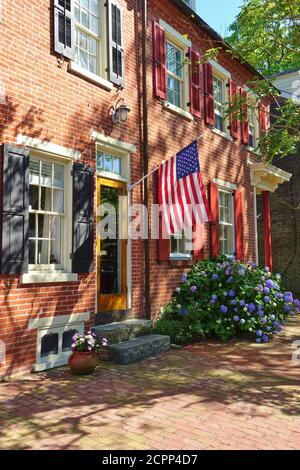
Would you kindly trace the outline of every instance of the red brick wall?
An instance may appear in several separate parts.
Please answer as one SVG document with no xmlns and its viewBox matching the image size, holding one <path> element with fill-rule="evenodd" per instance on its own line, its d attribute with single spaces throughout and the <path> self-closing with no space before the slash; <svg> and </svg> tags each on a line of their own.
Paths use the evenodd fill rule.
<svg viewBox="0 0 300 470">
<path fill-rule="evenodd" d="M 119 92 L 131 109 L 128 122 L 124 124 L 112 125 L 109 109 L 115 104 L 117 88 L 108 92 L 82 78 L 67 72 L 67 60 L 59 68 L 57 57 L 52 51 L 52 17 L 50 0 L 35 2 L 28 0 L 4 0 L 0 28 L 0 79 L 6 90 L 5 104 L 0 105 L 0 142 L 15 144 L 17 135 L 22 134 L 40 139 L 46 139 L 54 143 L 80 151 L 82 160 L 95 167 L 95 144 L 90 138 L 91 128 L 117 139 L 137 146 L 137 151 L 132 156 L 131 173 L 133 182 L 141 177 L 143 169 L 143 156 L 141 152 L 141 43 L 140 2 L 136 0 L 119 0 L 124 8 L 126 87 Z M 202 134 L 199 144 L 201 166 L 205 188 L 214 177 L 235 183 L 243 191 L 245 252 L 246 258 L 254 258 L 253 190 L 250 184 L 250 174 L 248 160 L 253 158 L 238 141 L 230 142 L 214 133 L 204 125 L 203 117 L 192 123 L 163 109 L 160 103 L 152 98 L 152 20 L 162 18 L 183 34 L 188 33 L 196 49 L 201 53 L 215 44 L 199 27 L 188 21 L 181 11 L 168 0 L 149 2 L 149 20 L 148 37 L 149 51 L 148 86 L 149 142 L 150 169 L 164 158 L 169 157 Z M 21 286 L 19 276 L 0 276 L 0 316 L 1 338 L 7 344 L 7 371 L 29 370 L 35 359 L 36 330 L 28 330 L 27 325 L 30 318 L 91 311 L 91 323 L 95 312 L 95 273 L 79 276 L 79 282 Z M 151 310 L 154 317 L 169 298 L 182 272 L 189 265 L 182 262 L 157 262 L 157 241 L 153 240 L 151 244 Z M 144 267 L 143 241 L 132 242 L 132 307 L 135 316 L 143 316 L 145 308 Z M 242 65 L 223 54 L 220 59 L 221 64 L 232 73 L 234 79 L 241 85 L 251 76 Z M 149 179 L 150 202 L 157 202 L 157 174 Z M 142 202 L 142 187 L 136 187 L 132 194 L 133 202 Z M 209 233 L 206 225 L 205 236 L 206 243 L 205 254 L 209 257 Z"/>
</svg>

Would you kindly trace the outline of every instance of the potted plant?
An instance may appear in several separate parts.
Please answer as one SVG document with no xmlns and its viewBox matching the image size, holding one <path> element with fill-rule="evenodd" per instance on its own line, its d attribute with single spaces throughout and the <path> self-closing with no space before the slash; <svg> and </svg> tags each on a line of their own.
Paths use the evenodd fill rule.
<svg viewBox="0 0 300 470">
<path fill-rule="evenodd" d="M 96 336 L 92 331 L 88 331 L 85 335 L 80 335 L 77 333 L 73 336 L 72 353 L 69 358 L 68 363 L 71 370 L 74 374 L 79 375 L 85 375 L 93 372 L 98 362 L 97 358 L 96 347 L 97 347 Z"/>
</svg>

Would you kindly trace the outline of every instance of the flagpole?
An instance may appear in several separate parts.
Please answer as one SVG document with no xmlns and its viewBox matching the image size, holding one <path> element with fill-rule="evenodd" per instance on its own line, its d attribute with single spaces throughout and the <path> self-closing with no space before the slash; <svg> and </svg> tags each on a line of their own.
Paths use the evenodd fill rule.
<svg viewBox="0 0 300 470">
<path fill-rule="evenodd" d="M 164 161 L 163 162 L 159 164 L 149 172 L 132 185 L 128 185 L 128 191 L 132 191 L 133 188 L 138 185 L 152 174 L 156 172 Z M 202 135 L 201 135 L 196 139 L 195 140 L 199 141 L 202 137 Z"/>
</svg>

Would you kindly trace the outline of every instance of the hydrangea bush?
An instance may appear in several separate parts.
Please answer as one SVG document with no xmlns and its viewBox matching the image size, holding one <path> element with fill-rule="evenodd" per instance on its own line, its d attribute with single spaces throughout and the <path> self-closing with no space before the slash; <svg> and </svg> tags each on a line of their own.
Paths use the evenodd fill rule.
<svg viewBox="0 0 300 470">
<path fill-rule="evenodd" d="M 155 326 L 155 330 L 161 333 L 170 334 L 173 342 L 184 344 L 206 336 L 216 336 L 225 341 L 241 332 L 249 334 L 258 343 L 266 342 L 283 330 L 286 318 L 300 312 L 300 301 L 293 298 L 292 293 L 285 290 L 282 284 L 280 274 L 272 275 L 268 267 L 262 268 L 252 263 L 246 265 L 240 262 L 222 257 L 216 260 L 207 260 L 197 263 L 189 272 L 182 275 L 180 283 L 174 292 L 172 300 L 165 308 L 162 318 L 158 320 Z"/>
</svg>

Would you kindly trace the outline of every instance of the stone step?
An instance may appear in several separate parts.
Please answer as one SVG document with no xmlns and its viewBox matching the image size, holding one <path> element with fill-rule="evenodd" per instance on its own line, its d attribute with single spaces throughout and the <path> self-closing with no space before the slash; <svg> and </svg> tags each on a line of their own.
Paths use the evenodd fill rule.
<svg viewBox="0 0 300 470">
<path fill-rule="evenodd" d="M 152 334 L 148 334 L 148 335 L 135 338 L 122 342 L 116 344 L 112 344 L 109 348 L 109 356 L 111 361 L 116 362 L 122 364 L 127 364 L 139 361 L 149 357 L 157 356 L 162 352 L 170 350 L 170 337 L 165 335 Z"/>
<path fill-rule="evenodd" d="M 131 319 L 126 321 L 112 323 L 103 325 L 97 325 L 92 328 L 96 335 L 99 342 L 101 342 L 102 338 L 108 338 L 109 345 L 130 340 L 139 336 L 150 334 L 152 330 L 152 320 Z"/>
</svg>

